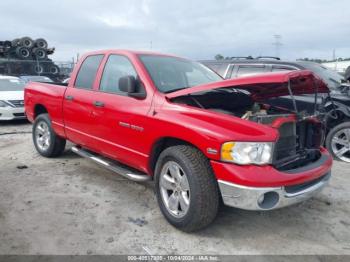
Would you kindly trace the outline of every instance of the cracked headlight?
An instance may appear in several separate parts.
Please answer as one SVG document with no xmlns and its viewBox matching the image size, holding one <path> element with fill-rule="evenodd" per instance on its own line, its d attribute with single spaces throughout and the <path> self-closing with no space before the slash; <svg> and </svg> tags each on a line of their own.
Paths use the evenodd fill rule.
<svg viewBox="0 0 350 262">
<path fill-rule="evenodd" d="M 238 164 L 244 165 L 251 164 L 262 165 L 267 164 L 271 164 L 272 160 L 273 151 L 273 147 L 274 143 L 272 142 L 227 142 L 222 145 L 221 150 L 221 160 L 227 162 L 232 162 Z"/>
</svg>

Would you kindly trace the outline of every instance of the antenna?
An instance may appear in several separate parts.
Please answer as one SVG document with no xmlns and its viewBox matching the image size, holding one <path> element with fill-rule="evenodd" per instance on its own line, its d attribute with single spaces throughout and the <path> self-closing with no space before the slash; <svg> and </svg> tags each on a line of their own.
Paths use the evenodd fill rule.
<svg viewBox="0 0 350 262">
<path fill-rule="evenodd" d="M 282 37 L 281 35 L 277 34 L 273 35 L 273 36 L 275 40 L 275 42 L 271 44 L 275 46 L 275 50 L 276 54 L 275 52 L 276 57 L 280 57 L 280 47 L 283 45 L 281 41 Z"/>
</svg>

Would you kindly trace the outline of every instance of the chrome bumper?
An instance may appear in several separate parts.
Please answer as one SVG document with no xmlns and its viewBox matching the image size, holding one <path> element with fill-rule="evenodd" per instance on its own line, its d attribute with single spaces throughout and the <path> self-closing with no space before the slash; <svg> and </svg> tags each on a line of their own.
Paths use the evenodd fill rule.
<svg viewBox="0 0 350 262">
<path fill-rule="evenodd" d="M 222 197 L 225 205 L 247 210 L 271 210 L 295 204 L 311 198 L 326 186 L 331 176 L 331 171 L 318 179 L 300 185 L 281 187 L 266 187 L 262 188 L 258 187 L 247 187 L 220 180 L 218 182 Z"/>
</svg>

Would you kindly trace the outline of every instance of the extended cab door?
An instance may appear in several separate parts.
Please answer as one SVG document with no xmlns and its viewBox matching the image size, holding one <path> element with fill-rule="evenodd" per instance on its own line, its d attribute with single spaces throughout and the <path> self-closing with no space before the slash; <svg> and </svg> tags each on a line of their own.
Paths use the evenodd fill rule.
<svg viewBox="0 0 350 262">
<path fill-rule="evenodd" d="M 63 103 L 63 112 L 65 125 L 66 135 L 68 139 L 75 143 L 89 148 L 93 147 L 93 140 L 91 137 L 91 133 L 94 128 L 94 124 L 92 121 L 92 115 L 93 103 L 95 99 L 95 91 L 93 91 L 95 83 L 97 72 L 104 56 L 102 55 L 91 55 L 85 58 L 81 65 L 75 81 L 72 86 L 69 86 L 66 91 Z"/>
<path fill-rule="evenodd" d="M 148 120 L 151 106 L 153 93 L 150 90 L 146 91 L 141 79 L 134 66 L 127 56 L 115 54 L 110 54 L 103 69 L 99 85 L 98 95 L 95 96 L 92 114 L 92 120 L 95 127 L 92 132 L 99 153 L 103 154 L 130 166 L 140 169 L 144 167 L 148 156 L 145 152 L 147 147 L 145 146 L 147 133 L 152 131 Z M 143 88 L 146 93 L 146 98 L 139 98 L 129 97 L 127 93 L 123 92 L 119 89 L 119 79 L 124 76 L 130 76 L 134 76 L 138 82 L 138 88 Z"/>
</svg>

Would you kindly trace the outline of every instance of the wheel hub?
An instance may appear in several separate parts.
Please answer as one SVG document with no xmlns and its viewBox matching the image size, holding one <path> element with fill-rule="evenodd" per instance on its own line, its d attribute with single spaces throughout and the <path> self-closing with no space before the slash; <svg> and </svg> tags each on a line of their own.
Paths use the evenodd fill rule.
<svg viewBox="0 0 350 262">
<path fill-rule="evenodd" d="M 51 142 L 50 131 L 48 126 L 46 122 L 42 121 L 37 124 L 35 131 L 35 135 L 36 143 L 40 150 L 42 151 L 46 151 L 49 147 Z"/>
<path fill-rule="evenodd" d="M 339 159 L 344 161 L 346 162 L 350 162 L 350 129 L 348 128 L 344 128 L 335 133 L 331 141 L 331 148 L 334 153 Z"/>
<path fill-rule="evenodd" d="M 161 171 L 160 180 L 159 184 L 161 195 L 162 200 L 168 212 L 172 215 L 179 218 L 185 216 L 188 210 L 190 203 L 190 191 L 187 176 L 183 170 L 180 165 L 173 161 L 168 161 L 163 167 Z"/>
</svg>

